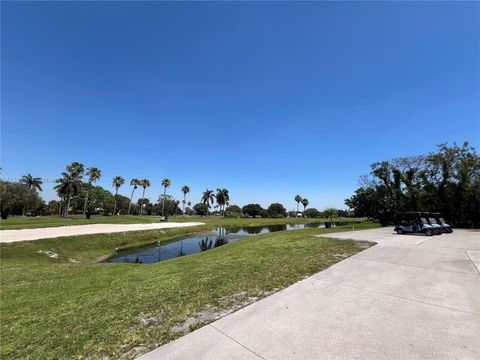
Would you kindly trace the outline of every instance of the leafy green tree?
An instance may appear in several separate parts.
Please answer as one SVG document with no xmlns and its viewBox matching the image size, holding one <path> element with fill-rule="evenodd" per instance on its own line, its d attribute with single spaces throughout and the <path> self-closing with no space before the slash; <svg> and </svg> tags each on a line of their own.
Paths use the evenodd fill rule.
<svg viewBox="0 0 480 360">
<path fill-rule="evenodd" d="M 88 167 L 86 174 L 88 177 L 88 184 L 91 186 L 87 188 L 83 210 L 83 214 L 85 217 L 86 212 L 88 199 L 89 195 L 89 190 L 93 183 L 100 179 L 101 175 L 101 170 L 95 167 L 90 167 L 89 169 Z"/>
<path fill-rule="evenodd" d="M 287 213 L 287 212 L 283 205 L 279 203 L 272 203 L 267 209 L 267 215 L 272 218 L 279 218 L 286 217 Z"/>
<path fill-rule="evenodd" d="M 264 210 L 259 204 L 247 204 L 242 208 L 242 212 L 245 214 L 254 218 L 259 215 L 261 215 Z"/>
<path fill-rule="evenodd" d="M 115 215 L 118 213 L 116 212 L 117 206 L 117 197 L 119 189 L 125 182 L 125 180 L 123 177 L 119 176 L 115 176 L 113 179 L 113 180 L 112 184 L 115 189 L 114 206 L 113 211 L 113 215 Z"/>
<path fill-rule="evenodd" d="M 230 205 L 226 207 L 225 212 L 226 210 L 226 215 L 230 217 L 240 217 L 242 214 L 242 210 L 239 206 L 235 205 Z"/>
<path fill-rule="evenodd" d="M 202 216 L 206 216 L 208 213 L 208 207 L 206 204 L 202 203 L 198 203 L 193 206 L 193 210 L 195 211 L 197 215 Z"/>
<path fill-rule="evenodd" d="M 25 209 L 33 213 L 42 213 L 45 208 L 45 204 L 34 188 L 29 188 L 23 184 L 0 181 L 0 210 L 1 216 L 4 220 L 10 215 L 22 215 Z"/>
<path fill-rule="evenodd" d="M 164 178 L 161 183 L 161 184 L 164 188 L 163 199 L 166 199 L 166 192 L 167 188 L 171 185 L 171 180 L 167 178 Z M 162 214 L 161 212 L 162 218 L 164 215 L 164 204 L 162 201 Z"/>
<path fill-rule="evenodd" d="M 309 218 L 317 218 L 321 217 L 321 212 L 315 208 L 310 208 L 305 211 L 305 216 Z"/>
<path fill-rule="evenodd" d="M 207 216 L 211 205 L 211 204 L 213 205 L 215 201 L 215 197 L 214 192 L 215 191 L 207 189 L 202 193 L 201 203 L 205 204 L 207 207 Z"/>
<path fill-rule="evenodd" d="M 299 211 L 299 205 L 301 202 L 303 198 L 299 195 L 296 195 L 294 199 L 297 204 L 297 214 Z"/>
<path fill-rule="evenodd" d="M 130 186 L 132 186 L 132 190 L 130 200 L 130 204 L 128 209 L 127 214 L 130 214 L 131 207 L 133 199 L 134 192 L 138 187 L 140 184 L 140 180 L 136 178 L 133 178 L 130 182 Z"/>
<path fill-rule="evenodd" d="M 185 185 L 181 188 L 181 192 L 183 193 L 184 198 L 182 202 L 183 206 L 183 213 L 185 213 L 186 196 L 189 192 L 190 194 L 190 187 L 186 185 Z"/>
</svg>

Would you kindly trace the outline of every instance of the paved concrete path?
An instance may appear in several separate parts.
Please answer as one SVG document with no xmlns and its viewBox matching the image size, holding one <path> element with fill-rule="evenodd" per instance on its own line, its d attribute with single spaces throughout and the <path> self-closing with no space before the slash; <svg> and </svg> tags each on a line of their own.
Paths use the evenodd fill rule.
<svg viewBox="0 0 480 360">
<path fill-rule="evenodd" d="M 452 234 L 431 237 L 393 234 L 393 228 L 338 233 L 327 236 L 342 239 L 374 240 L 377 245 L 264 299 L 244 308 L 145 355 L 140 359 L 303 359 L 420 359 L 480 359 L 480 275 L 478 262 L 480 257 L 480 232 L 457 230 Z"/>
<path fill-rule="evenodd" d="M 166 223 L 131 224 L 102 224 L 80 225 L 29 229 L 13 230 L 0 230 L 0 243 L 8 243 L 22 241 L 35 240 L 60 237 L 93 234 L 112 233 L 147 230 L 171 228 L 184 227 L 203 225 L 205 223 L 197 222 L 185 222 L 179 223 L 170 222 Z"/>
</svg>

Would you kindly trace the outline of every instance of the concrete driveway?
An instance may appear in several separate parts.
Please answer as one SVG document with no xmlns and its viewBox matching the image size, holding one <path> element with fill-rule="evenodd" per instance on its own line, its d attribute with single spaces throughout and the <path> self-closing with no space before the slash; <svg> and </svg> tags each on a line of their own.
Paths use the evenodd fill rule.
<svg viewBox="0 0 480 360">
<path fill-rule="evenodd" d="M 434 237 L 394 234 L 392 227 L 332 234 L 327 236 L 342 239 L 374 240 L 377 245 L 283 290 L 144 355 L 142 359 L 360 359 L 480 359 L 480 232 L 460 230 Z"/>
</svg>

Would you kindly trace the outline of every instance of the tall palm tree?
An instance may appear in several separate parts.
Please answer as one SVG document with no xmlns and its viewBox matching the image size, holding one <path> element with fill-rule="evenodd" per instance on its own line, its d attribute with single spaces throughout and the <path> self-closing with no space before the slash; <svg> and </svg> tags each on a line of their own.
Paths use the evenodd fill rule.
<svg viewBox="0 0 480 360">
<path fill-rule="evenodd" d="M 297 203 L 297 214 L 299 210 L 299 204 L 301 203 L 302 199 L 303 198 L 299 195 L 296 195 L 294 199 Z"/>
<path fill-rule="evenodd" d="M 115 188 L 115 192 L 114 205 L 113 215 L 116 215 L 117 197 L 119 188 L 125 183 L 125 179 L 124 178 L 120 176 L 117 176 L 113 178 L 113 182 L 112 183 Z"/>
<path fill-rule="evenodd" d="M 306 207 L 307 207 L 309 203 L 308 199 L 305 198 L 301 200 L 301 202 L 304 208 L 304 212 L 306 211 Z"/>
<path fill-rule="evenodd" d="M 215 196 L 218 205 L 221 213 L 222 213 L 224 217 L 226 216 L 225 209 L 229 202 L 229 192 L 228 190 L 223 188 L 224 189 L 217 188 L 217 192 Z"/>
<path fill-rule="evenodd" d="M 129 216 L 130 212 L 131 206 L 133 198 L 134 192 L 140 184 L 140 180 L 139 180 L 135 178 L 130 181 L 130 186 L 133 186 L 132 191 L 127 213 Z"/>
<path fill-rule="evenodd" d="M 20 182 L 24 184 L 30 189 L 32 189 L 42 191 L 42 187 L 41 186 L 43 182 L 42 182 L 41 178 L 37 177 L 33 177 L 29 172 L 28 174 L 23 176 L 20 180 Z M 26 209 L 24 206 L 23 211 L 23 215 L 25 215 Z"/>
<path fill-rule="evenodd" d="M 88 177 L 88 185 L 83 210 L 83 214 L 85 217 L 87 203 L 88 201 L 89 194 L 90 188 L 94 182 L 96 182 L 101 176 L 101 170 L 95 167 L 91 167 L 87 169 L 86 174 Z"/>
<path fill-rule="evenodd" d="M 72 197 L 78 194 L 80 187 L 81 182 L 81 178 L 84 172 L 84 165 L 78 162 L 73 162 L 66 166 L 67 172 L 62 172 L 62 178 L 57 181 L 58 185 L 54 187 L 58 192 L 61 196 L 67 199 L 66 207 L 65 207 L 63 216 L 67 218 L 69 214 L 70 202 Z"/>
<path fill-rule="evenodd" d="M 206 205 L 207 205 L 207 215 L 211 206 L 210 207 L 210 203 L 213 204 L 214 204 L 215 199 L 214 192 L 213 190 L 206 189 L 203 193 L 202 195 L 201 202 Z"/>
<path fill-rule="evenodd" d="M 141 181 L 140 179 L 140 184 L 143 188 L 142 197 L 143 200 L 146 188 L 150 187 L 150 181 L 147 179 L 142 179 Z M 140 209 L 140 213 L 142 216 L 143 210 L 143 204 L 142 202 Z"/>
<path fill-rule="evenodd" d="M 29 173 L 26 175 L 22 176 L 22 179 L 21 177 L 20 182 L 24 184 L 30 189 L 32 189 L 42 191 L 42 187 L 41 186 L 43 182 L 42 181 L 40 177 L 34 177 Z"/>
<path fill-rule="evenodd" d="M 166 189 L 171 185 L 171 180 L 167 178 L 164 178 L 161 182 L 161 184 L 164 188 L 163 198 L 162 205 L 162 218 L 164 215 L 164 209 L 166 193 Z"/>
<path fill-rule="evenodd" d="M 186 196 L 190 191 L 190 190 L 189 186 L 185 185 L 181 188 L 181 190 L 184 196 L 183 205 L 183 213 L 185 213 Z"/>
</svg>

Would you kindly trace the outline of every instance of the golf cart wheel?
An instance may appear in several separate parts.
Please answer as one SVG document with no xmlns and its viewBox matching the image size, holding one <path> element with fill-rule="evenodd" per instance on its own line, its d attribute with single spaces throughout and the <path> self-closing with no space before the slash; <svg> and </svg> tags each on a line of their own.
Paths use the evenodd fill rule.
<svg viewBox="0 0 480 360">
<path fill-rule="evenodd" d="M 449 228 L 448 231 L 448 233 L 453 233 L 453 229 L 451 228 Z"/>
<path fill-rule="evenodd" d="M 425 235 L 428 236 L 432 236 L 433 234 L 432 230 L 429 229 L 425 231 Z"/>
<path fill-rule="evenodd" d="M 399 228 L 396 230 L 397 234 L 404 234 L 404 231 L 400 228 Z"/>
</svg>

